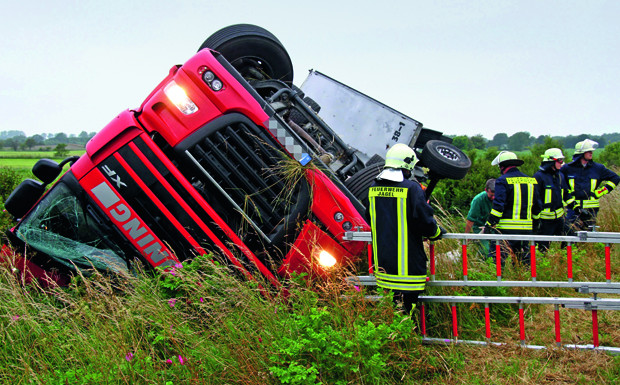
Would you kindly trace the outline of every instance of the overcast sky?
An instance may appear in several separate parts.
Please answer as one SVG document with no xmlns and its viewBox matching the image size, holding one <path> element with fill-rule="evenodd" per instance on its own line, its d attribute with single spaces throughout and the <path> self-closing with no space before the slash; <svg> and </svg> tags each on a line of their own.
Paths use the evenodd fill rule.
<svg viewBox="0 0 620 385">
<path fill-rule="evenodd" d="M 499 132 L 529 131 L 533 136 L 620 133 L 620 1 L 482 0 L 458 1 L 405 0 L 401 1 L 256 1 L 234 0 L 116 1 L 0 0 L 0 131 L 23 130 L 27 135 L 62 132 L 73 134 L 98 131 L 124 109 L 135 108 L 166 75 L 170 67 L 190 59 L 205 38 L 224 26 L 240 23 L 258 24 L 274 33 L 289 51 L 295 69 L 295 83 L 300 86 L 311 68 L 327 74 L 422 122 L 425 126 L 452 135 L 482 135 L 489 139 Z"/>
</svg>

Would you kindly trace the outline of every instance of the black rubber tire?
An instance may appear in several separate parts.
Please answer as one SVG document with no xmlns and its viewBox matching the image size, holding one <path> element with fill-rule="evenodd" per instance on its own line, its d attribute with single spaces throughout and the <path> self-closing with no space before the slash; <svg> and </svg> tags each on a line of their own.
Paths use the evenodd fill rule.
<svg viewBox="0 0 620 385">
<path fill-rule="evenodd" d="M 367 208 L 368 203 L 368 190 L 374 181 L 376 177 L 381 171 L 383 168 L 383 164 L 375 163 L 359 171 L 353 175 L 344 182 L 346 188 Z"/>
<path fill-rule="evenodd" d="M 385 162 L 384 158 L 377 154 L 375 154 L 366 162 L 365 166 L 368 167 L 374 164 L 380 164 L 382 167 L 385 163 Z"/>
<path fill-rule="evenodd" d="M 442 178 L 454 179 L 458 180 L 464 178 L 471 166 L 471 161 L 463 151 L 450 143 L 437 140 L 431 140 L 426 143 L 421 155 L 421 161 L 424 166 L 437 175 Z"/>
<path fill-rule="evenodd" d="M 309 121 L 301 112 L 294 108 L 291 109 L 289 116 L 290 119 L 301 127 L 308 123 Z M 303 100 L 317 115 L 321 108 L 319 104 L 311 98 L 306 95 Z"/>
<path fill-rule="evenodd" d="M 248 70 L 251 66 L 256 68 L 268 78 L 281 80 L 291 85 L 293 81 L 293 66 L 287 51 L 281 43 L 272 33 L 261 27 L 249 24 L 238 24 L 225 27 L 216 32 L 205 40 L 198 50 L 209 48 L 219 52 L 247 79 L 256 79 Z"/>
</svg>

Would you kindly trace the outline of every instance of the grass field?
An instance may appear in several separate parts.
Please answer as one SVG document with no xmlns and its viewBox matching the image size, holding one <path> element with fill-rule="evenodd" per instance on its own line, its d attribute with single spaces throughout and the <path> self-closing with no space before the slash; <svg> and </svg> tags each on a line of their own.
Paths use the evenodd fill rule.
<svg viewBox="0 0 620 385">
<path fill-rule="evenodd" d="M 0 166 L 10 167 L 22 170 L 31 170 L 34 165 L 39 159 L 46 158 L 59 162 L 63 160 L 63 158 L 54 157 L 54 151 L 0 151 Z M 68 156 L 81 156 L 86 150 L 73 150 L 68 152 Z"/>
</svg>

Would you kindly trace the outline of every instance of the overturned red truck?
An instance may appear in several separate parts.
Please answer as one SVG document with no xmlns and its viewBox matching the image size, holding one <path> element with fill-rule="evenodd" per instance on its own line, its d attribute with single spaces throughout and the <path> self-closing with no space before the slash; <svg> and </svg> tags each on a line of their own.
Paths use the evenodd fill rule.
<svg viewBox="0 0 620 385">
<path fill-rule="evenodd" d="M 292 86 L 292 66 L 287 53 L 275 36 L 257 26 L 239 25 L 222 29 L 205 41 L 199 52 L 181 66 L 173 66 L 167 77 L 155 88 L 138 109 L 124 111 L 89 141 L 84 156 L 69 158 L 59 164 L 47 159 L 39 160 L 32 172 L 40 181 L 28 178 L 5 201 L 5 208 L 19 221 L 9 232 L 9 241 L 17 249 L 27 249 L 28 260 L 21 263 L 40 275 L 61 282 L 76 269 L 97 269 L 128 273 L 135 258 L 152 267 L 166 267 L 201 254 L 214 253 L 249 276 L 259 274 L 277 286 L 279 276 L 302 271 L 320 275 L 329 267 L 348 263 L 361 253 L 364 244 L 342 240 L 343 233 L 353 229 L 370 230 L 362 216 L 363 204 L 344 184 L 353 177 L 359 191 L 370 183 L 375 172 L 368 171 L 368 159 L 360 159 L 316 113 L 316 109 L 300 89 Z M 463 162 L 462 153 L 450 148 L 446 162 Z M 469 168 L 457 163 L 458 173 Z M 67 163 L 71 167 L 58 179 Z"/>
</svg>

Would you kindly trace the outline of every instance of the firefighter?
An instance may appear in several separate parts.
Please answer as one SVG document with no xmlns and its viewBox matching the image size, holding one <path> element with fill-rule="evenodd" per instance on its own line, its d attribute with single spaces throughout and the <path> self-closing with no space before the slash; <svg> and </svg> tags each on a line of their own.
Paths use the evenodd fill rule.
<svg viewBox="0 0 620 385">
<path fill-rule="evenodd" d="M 517 168 L 525 162 L 517 158 L 515 153 L 503 150 L 492 162 L 492 166 L 498 166 L 502 175 L 496 179 L 495 190 L 495 196 L 490 214 L 484 228 L 484 233 L 521 234 L 532 234 L 534 219 L 538 219 L 541 204 L 536 187 L 536 179 L 529 177 Z M 518 262 L 530 266 L 529 241 L 515 241 L 511 240 L 506 242 L 508 249 L 502 247 L 501 258 L 502 267 L 509 252 L 514 254 Z"/>
<path fill-rule="evenodd" d="M 433 241 L 439 240 L 445 232 L 434 219 L 433 210 L 427 201 L 421 185 L 416 180 L 409 180 L 417 160 L 414 150 L 402 143 L 397 143 L 387 151 L 384 169 L 376 178 L 369 190 L 369 204 L 365 216 L 371 220 L 375 274 L 378 286 L 393 291 L 395 303 L 402 301 L 405 314 L 410 314 L 420 293 L 424 290 L 427 276 L 427 257 L 424 249 L 423 238 L 428 238 Z"/>
<path fill-rule="evenodd" d="M 533 175 L 537 182 L 536 188 L 542 201 L 542 209 L 540 213 L 539 221 L 534 221 L 534 233 L 541 235 L 566 235 L 568 231 L 565 219 L 566 208 L 572 209 L 574 204 L 574 198 L 570 192 L 564 175 L 559 171 L 563 165 L 564 160 L 564 156 L 560 148 L 551 148 L 546 150 L 542 157 L 542 161 L 539 170 Z M 539 249 L 544 252 L 548 249 L 550 241 L 541 241 L 538 245 Z"/>
<path fill-rule="evenodd" d="M 617 186 L 620 181 L 620 177 L 615 173 L 607 168 L 603 165 L 592 160 L 594 150 L 598 147 L 598 143 L 588 139 L 577 143 L 575 147 L 575 151 L 571 162 L 564 165 L 561 170 L 567 180 L 570 191 L 574 194 L 575 202 L 574 210 L 568 210 L 567 218 L 573 225 L 576 230 L 595 230 L 596 220 L 600 205 L 599 200 L 602 196 L 610 192 Z"/>
</svg>

